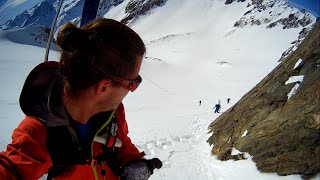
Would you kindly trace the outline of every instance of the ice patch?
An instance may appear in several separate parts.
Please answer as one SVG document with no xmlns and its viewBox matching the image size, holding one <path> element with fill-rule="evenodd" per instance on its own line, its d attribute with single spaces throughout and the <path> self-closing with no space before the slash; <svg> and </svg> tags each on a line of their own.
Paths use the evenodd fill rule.
<svg viewBox="0 0 320 180">
<path fill-rule="evenodd" d="M 285 83 L 285 85 L 292 83 L 296 83 L 295 85 L 287 95 L 289 100 L 293 95 L 295 95 L 296 94 L 300 85 L 304 78 L 304 75 L 301 75 L 297 76 L 291 76 Z"/>
<path fill-rule="evenodd" d="M 233 147 L 232 150 L 231 155 L 235 155 L 243 153 Z"/>
<path fill-rule="evenodd" d="M 301 59 L 299 59 L 296 63 L 293 69 L 295 69 L 301 64 L 303 60 Z"/>
<path fill-rule="evenodd" d="M 285 83 L 285 85 L 295 82 L 300 82 L 301 83 L 303 81 L 304 77 L 304 75 L 301 75 L 297 76 L 291 76 Z"/>
<path fill-rule="evenodd" d="M 247 135 L 248 131 L 247 129 L 242 135 L 241 137 L 245 137 Z"/>
<path fill-rule="evenodd" d="M 300 85 L 300 83 L 296 83 L 295 85 L 287 95 L 289 100 L 293 95 L 295 95 L 296 94 Z"/>
</svg>

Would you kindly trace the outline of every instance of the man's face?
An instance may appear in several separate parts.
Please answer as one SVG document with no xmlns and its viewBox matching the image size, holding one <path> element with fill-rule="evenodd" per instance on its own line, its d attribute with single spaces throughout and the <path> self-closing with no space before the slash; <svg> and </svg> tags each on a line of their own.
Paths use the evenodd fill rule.
<svg viewBox="0 0 320 180">
<path fill-rule="evenodd" d="M 101 111 L 107 111 L 116 109 L 122 101 L 127 94 L 128 94 L 129 90 L 119 85 L 113 85 L 108 87 L 111 87 L 107 90 L 103 99 L 101 99 L 100 104 L 101 105 L 103 110 Z M 137 57 L 135 66 L 133 70 L 130 74 L 122 78 L 129 80 L 134 80 L 138 78 L 142 62 L 142 57 Z"/>
</svg>

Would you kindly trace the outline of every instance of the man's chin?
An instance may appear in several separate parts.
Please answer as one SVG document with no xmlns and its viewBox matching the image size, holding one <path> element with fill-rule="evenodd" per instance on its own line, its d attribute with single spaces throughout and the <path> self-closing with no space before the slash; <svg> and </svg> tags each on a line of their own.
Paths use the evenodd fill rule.
<svg viewBox="0 0 320 180">
<path fill-rule="evenodd" d="M 116 104 L 111 107 L 106 108 L 104 111 L 112 111 L 117 109 L 120 104 L 119 102 L 118 104 Z"/>
</svg>

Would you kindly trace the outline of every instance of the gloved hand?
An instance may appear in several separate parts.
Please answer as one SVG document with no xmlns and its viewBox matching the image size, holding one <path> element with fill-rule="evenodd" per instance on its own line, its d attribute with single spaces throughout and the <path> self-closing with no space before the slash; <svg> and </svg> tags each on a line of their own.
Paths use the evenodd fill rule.
<svg viewBox="0 0 320 180">
<path fill-rule="evenodd" d="M 150 160 L 138 160 L 131 162 L 128 164 L 123 168 L 123 172 L 121 178 L 121 180 L 146 180 L 153 174 L 153 170 L 156 168 L 159 169 L 162 167 L 162 163 L 158 158 L 154 158 Z"/>
</svg>

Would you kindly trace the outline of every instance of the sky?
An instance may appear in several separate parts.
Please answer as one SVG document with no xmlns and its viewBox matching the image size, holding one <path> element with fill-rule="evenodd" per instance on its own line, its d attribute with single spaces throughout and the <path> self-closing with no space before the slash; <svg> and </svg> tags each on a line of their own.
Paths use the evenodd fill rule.
<svg viewBox="0 0 320 180">
<path fill-rule="evenodd" d="M 318 0 L 288 0 L 289 3 L 295 7 L 301 9 L 305 9 L 309 12 L 313 14 L 314 16 L 319 17 L 320 17 L 320 1 Z"/>
<path fill-rule="evenodd" d="M 281 26 L 270 29 L 258 26 L 235 29 L 232 24 L 247 11 L 245 3 L 234 3 L 226 7 L 223 0 L 214 1 L 208 0 L 197 1 L 189 0 L 169 0 L 164 6 L 156 9 L 134 21 L 130 25 L 142 38 L 146 44 L 147 50 L 140 74 L 144 80 L 135 92 L 129 93 L 124 102 L 129 129 L 129 135 L 138 148 L 146 153 L 148 158 L 158 157 L 163 163 L 163 167 L 151 176 L 150 180 L 249 180 L 296 180 L 301 179 L 299 175 L 279 176 L 273 173 L 259 173 L 250 155 L 246 154 L 247 160 L 239 161 L 220 161 L 210 154 L 211 148 L 206 141 L 212 134 L 207 134 L 209 124 L 222 114 L 215 114 L 213 108 L 220 99 L 223 112 L 236 103 L 247 92 L 259 82 L 275 67 L 279 64 L 278 59 L 297 37 L 302 28 L 283 30 Z M 9 41 L 5 38 L 5 32 L 0 32 L 0 104 L 0 150 L 4 150 L 6 145 L 10 140 L 12 130 L 17 126 L 24 116 L 19 107 L 18 98 L 25 79 L 32 68 L 43 60 L 45 49 L 28 45 L 17 44 Z M 119 19 L 124 16 L 124 5 L 119 5 L 104 16 L 108 18 Z M 58 60 L 59 56 L 58 52 L 51 51 L 49 59 Z M 232 99 L 227 105 L 227 98 Z M 235 148 L 233 153 L 238 152 Z"/>
</svg>

